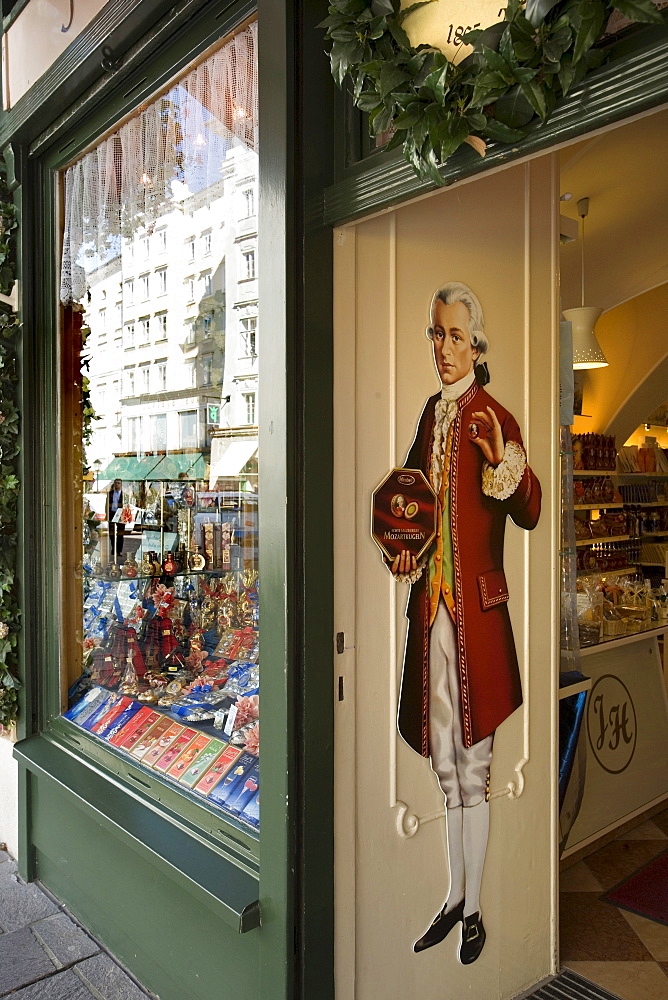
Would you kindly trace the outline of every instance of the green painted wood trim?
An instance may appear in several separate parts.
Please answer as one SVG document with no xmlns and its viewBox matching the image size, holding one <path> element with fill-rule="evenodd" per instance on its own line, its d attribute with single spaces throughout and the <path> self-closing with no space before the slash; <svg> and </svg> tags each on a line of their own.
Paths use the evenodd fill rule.
<svg viewBox="0 0 668 1000">
<path fill-rule="evenodd" d="M 17 0 L 10 13 L 3 17 L 2 22 L 2 28 L 5 33 L 30 1 L 31 0 Z"/>
<path fill-rule="evenodd" d="M 106 775 L 109 780 L 119 783 L 131 794 L 142 796 L 148 809 L 164 809 L 184 823 L 193 835 L 224 850 L 254 871 L 259 869 L 259 844 L 257 834 L 187 790 L 180 790 L 168 779 L 141 766 L 130 757 L 67 720 L 59 716 L 51 722 L 48 732 L 52 741 L 77 757 L 85 764 Z"/>
<path fill-rule="evenodd" d="M 573 140 L 592 131 L 658 107 L 668 101 L 668 27 L 644 30 L 614 47 L 610 62 L 589 77 L 560 105 L 546 125 L 535 124 L 526 139 L 514 146 L 490 143 L 486 157 L 482 158 L 467 147 L 460 150 L 442 172 L 447 184 L 482 173 L 492 168 Z M 375 154 L 345 171 L 341 179 L 325 191 L 324 221 L 333 227 L 391 206 L 436 188 L 431 182 L 420 182 L 399 151 Z"/>
<path fill-rule="evenodd" d="M 297 494 L 294 472 L 299 447 L 294 420 L 294 385 L 293 342 L 297 319 L 295 311 L 296 250 L 298 235 L 293 196 L 294 80 L 295 54 L 292 5 L 258 0 L 260 146 L 258 256 L 260 353 L 259 357 L 260 453 L 259 534 L 261 661 L 261 700 L 273 709 L 262 716 L 261 799 L 261 897 L 263 924 L 260 945 L 260 996 L 279 999 L 293 996 L 294 972 L 293 935 L 296 850 L 295 773 L 294 750 L 297 737 L 294 708 L 296 663 L 295 646 L 295 522 Z"/>
<path fill-rule="evenodd" d="M 161 88 L 190 61 L 232 30 L 241 22 L 252 15 L 256 7 L 255 0 L 186 0 L 181 4 L 171 8 L 167 16 L 154 25 L 125 52 L 118 68 L 100 77 L 42 131 L 30 141 L 30 156 L 41 155 L 56 144 L 60 154 L 73 160 L 84 145 L 95 141 L 96 137 L 115 126 L 118 121 Z M 175 56 L 172 42 L 175 35 L 179 40 L 179 57 Z M 82 122 L 86 122 L 87 136 L 83 142 Z"/>
<path fill-rule="evenodd" d="M 210 843 L 206 846 L 200 836 L 194 836 L 181 818 L 170 814 L 165 809 L 149 808 L 141 795 L 133 792 L 88 763 L 84 766 L 73 753 L 45 733 L 17 744 L 13 753 L 22 766 L 31 773 L 56 784 L 63 799 L 63 808 L 76 808 L 93 817 L 96 823 L 112 831 L 119 842 L 143 856 L 178 888 L 195 894 L 218 917 L 241 933 L 259 926 L 259 884 L 257 874 Z"/>
<path fill-rule="evenodd" d="M 169 0 L 111 0 L 23 97 L 2 118 L 0 129 L 0 148 L 11 136 L 17 136 L 25 143 L 29 143 L 42 133 L 45 122 L 51 122 L 90 88 L 108 98 L 109 85 L 121 85 L 126 76 L 144 62 L 145 75 L 153 80 L 152 57 L 202 13 L 209 19 L 209 28 L 220 38 L 219 11 L 210 12 L 213 6 L 210 0 L 184 0 L 176 6 Z M 232 0 L 226 0 L 222 7 L 233 12 L 238 5 Z"/>
</svg>

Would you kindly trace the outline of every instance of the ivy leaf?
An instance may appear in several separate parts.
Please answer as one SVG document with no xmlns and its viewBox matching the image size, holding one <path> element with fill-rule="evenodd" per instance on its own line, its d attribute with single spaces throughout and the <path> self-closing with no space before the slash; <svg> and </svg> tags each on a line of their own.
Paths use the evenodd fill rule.
<svg viewBox="0 0 668 1000">
<path fill-rule="evenodd" d="M 406 139 L 406 135 L 404 130 L 396 130 L 389 141 L 385 146 L 385 150 L 388 151 L 397 147 L 403 144 Z"/>
<path fill-rule="evenodd" d="M 396 117 L 393 122 L 395 129 L 405 129 L 412 128 L 420 119 L 424 111 L 424 106 L 418 102 L 413 102 L 408 108 Z"/>
<path fill-rule="evenodd" d="M 486 125 L 482 130 L 483 134 L 494 140 L 506 143 L 511 143 L 519 141 L 525 137 L 525 132 L 519 129 L 512 128 L 497 120 L 493 119 L 489 119 Z"/>
<path fill-rule="evenodd" d="M 470 131 L 479 131 L 483 129 L 487 123 L 487 119 L 484 114 L 476 113 L 466 115 L 466 121 Z"/>
<path fill-rule="evenodd" d="M 477 78 L 471 101 L 471 107 L 479 107 L 491 102 L 505 93 L 508 89 L 508 83 L 497 74 L 490 71 L 485 71 Z"/>
<path fill-rule="evenodd" d="M 534 108 L 522 92 L 520 85 L 518 84 L 497 100 L 494 106 L 494 117 L 504 126 L 512 129 L 516 129 L 529 123 L 534 116 Z"/>
<path fill-rule="evenodd" d="M 544 21 L 548 13 L 555 7 L 559 0 L 527 0 L 526 7 L 526 18 L 532 26 L 537 27 Z"/>
<path fill-rule="evenodd" d="M 401 10 L 397 16 L 397 21 L 401 24 L 406 17 L 417 9 L 433 2 L 436 0 L 421 0 L 418 2 L 414 3 L 408 7 Z"/>
<path fill-rule="evenodd" d="M 488 48 L 494 51 L 498 51 L 500 44 L 501 38 L 505 31 L 506 27 L 506 22 L 502 21 L 492 25 L 481 31 L 477 31 L 477 36 L 475 40 L 475 47 L 476 51 L 482 51 L 483 48 Z M 475 33 L 473 31 L 463 35 L 462 40 L 470 44 L 467 39 Z"/>
<path fill-rule="evenodd" d="M 391 103 L 389 106 L 385 105 L 381 105 L 370 114 L 369 122 L 371 133 L 375 135 L 381 134 L 388 130 L 392 120 L 392 115 L 393 109 Z"/>
<path fill-rule="evenodd" d="M 544 122 L 547 114 L 547 106 L 545 96 L 541 87 L 536 81 L 528 81 L 530 82 L 520 84 L 521 90 L 529 103 Z"/>
<path fill-rule="evenodd" d="M 358 96 L 357 105 L 361 111 L 369 113 L 377 108 L 381 103 L 380 95 L 375 91 L 364 91 Z"/>
<path fill-rule="evenodd" d="M 508 64 L 512 65 L 516 63 L 517 61 L 510 31 L 510 26 L 507 26 L 501 38 L 499 49 L 500 55 L 505 59 Z"/>
<path fill-rule="evenodd" d="M 606 17 L 606 8 L 602 0 L 587 0 L 581 12 L 580 24 L 577 30 L 573 55 L 573 62 L 577 64 L 583 57 L 585 52 L 594 44 L 602 30 Z"/>
<path fill-rule="evenodd" d="M 351 41 L 349 42 L 335 42 L 330 53 L 330 58 L 331 72 L 339 87 L 341 87 L 351 65 L 357 61 L 358 53 L 362 56 L 363 48 L 357 41 Z"/>
<path fill-rule="evenodd" d="M 657 8 L 648 0 L 613 0 L 612 6 L 633 21 L 643 23 L 652 23 L 663 24 L 663 19 L 661 14 Z"/>
<path fill-rule="evenodd" d="M 483 44 L 481 52 L 487 66 L 509 82 L 512 80 L 512 71 L 505 59 L 499 52 L 496 52 Z"/>
<path fill-rule="evenodd" d="M 410 79 L 409 75 L 403 70 L 389 62 L 383 64 L 380 74 L 380 96 L 384 99 L 394 89 Z"/>
<path fill-rule="evenodd" d="M 392 0 L 372 0 L 371 9 L 374 15 L 381 15 L 392 16 L 395 12 L 394 5 Z"/>
<path fill-rule="evenodd" d="M 389 30 L 396 43 L 402 48 L 407 49 L 411 48 L 410 40 L 404 29 L 401 26 L 396 19 L 391 19 L 388 23 Z"/>
</svg>

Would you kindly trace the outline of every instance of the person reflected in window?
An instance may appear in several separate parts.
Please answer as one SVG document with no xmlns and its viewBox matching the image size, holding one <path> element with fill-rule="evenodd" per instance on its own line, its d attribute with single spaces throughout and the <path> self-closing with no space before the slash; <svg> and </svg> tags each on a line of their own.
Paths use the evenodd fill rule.
<svg viewBox="0 0 668 1000">
<path fill-rule="evenodd" d="M 115 514 L 121 510 L 126 501 L 123 494 L 123 484 L 121 479 L 115 479 L 107 495 L 106 513 L 110 542 L 111 559 L 115 562 L 123 551 L 125 526 L 120 520 L 114 521 Z"/>
</svg>

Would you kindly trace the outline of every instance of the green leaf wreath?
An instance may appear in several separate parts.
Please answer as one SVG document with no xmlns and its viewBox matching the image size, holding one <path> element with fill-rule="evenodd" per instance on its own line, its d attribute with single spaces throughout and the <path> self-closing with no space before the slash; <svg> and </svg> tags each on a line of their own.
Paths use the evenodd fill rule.
<svg viewBox="0 0 668 1000">
<path fill-rule="evenodd" d="M 420 178 L 442 185 L 445 181 L 439 169 L 465 141 L 484 156 L 487 139 L 512 144 L 524 138 L 529 124 L 536 117 L 546 122 L 560 99 L 603 62 L 606 53 L 596 46 L 604 34 L 609 17 L 615 9 L 635 22 L 664 24 L 662 16 L 649 0 L 509 0 L 502 22 L 462 34 L 462 43 L 473 46 L 473 52 L 456 65 L 438 50 L 425 44 L 412 47 L 403 24 L 415 10 L 435 0 L 422 0 L 401 9 L 399 0 L 330 0 L 328 17 L 321 23 L 330 44 L 331 73 L 340 87 L 349 78 L 355 105 L 368 115 L 370 135 L 392 134 L 385 148 L 403 147 L 405 157 Z"/>
<path fill-rule="evenodd" d="M 15 585 L 19 481 L 17 476 L 19 417 L 17 402 L 18 376 L 16 354 L 16 343 L 20 330 L 18 315 L 7 305 L 0 302 L 0 726 L 8 726 L 16 720 L 19 683 L 17 676 L 18 659 L 17 649 L 20 614 Z M 10 294 L 15 279 L 15 232 L 17 225 L 16 211 L 7 182 L 5 164 L 0 160 L 0 292 L 6 295 Z"/>
</svg>

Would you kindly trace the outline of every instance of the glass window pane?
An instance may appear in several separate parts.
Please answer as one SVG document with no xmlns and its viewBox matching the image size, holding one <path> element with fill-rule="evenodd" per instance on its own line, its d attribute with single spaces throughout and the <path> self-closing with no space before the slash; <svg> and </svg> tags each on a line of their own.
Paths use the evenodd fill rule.
<svg viewBox="0 0 668 1000">
<path fill-rule="evenodd" d="M 254 50 L 254 24 L 229 42 L 236 54 L 226 64 L 225 46 L 157 99 L 151 128 L 161 130 L 160 158 L 149 160 L 151 106 L 145 106 L 129 125 L 144 136 L 131 160 L 120 162 L 128 145 L 105 137 L 103 162 L 114 161 L 125 186 L 117 217 L 100 219 L 82 203 L 71 214 L 86 221 L 69 272 L 81 290 L 72 312 L 84 323 L 83 368 L 90 385 L 90 407 L 95 413 L 72 446 L 83 450 L 87 475 L 83 483 L 83 548 L 80 616 L 83 644 L 70 643 L 63 686 L 71 691 L 66 716 L 96 738 L 111 744 L 154 777 L 253 828 L 259 824 L 259 652 L 257 364 L 256 232 L 240 222 L 255 213 L 258 164 L 253 105 L 243 105 L 253 86 L 221 99 Z M 66 172 L 66 200 L 83 197 L 77 170 L 85 170 L 86 156 Z M 192 74 L 215 81 L 215 86 L 194 85 Z M 226 301 L 243 304 L 226 314 Z"/>
</svg>

